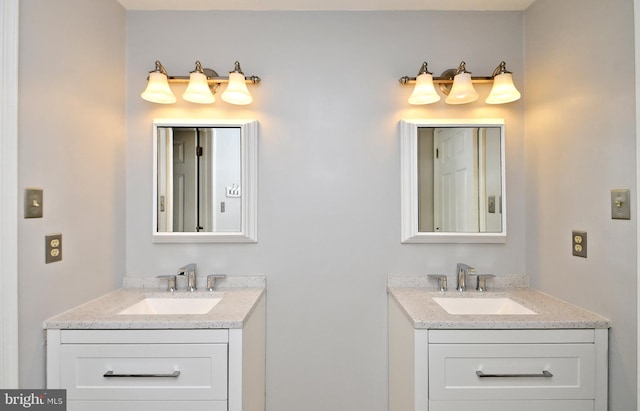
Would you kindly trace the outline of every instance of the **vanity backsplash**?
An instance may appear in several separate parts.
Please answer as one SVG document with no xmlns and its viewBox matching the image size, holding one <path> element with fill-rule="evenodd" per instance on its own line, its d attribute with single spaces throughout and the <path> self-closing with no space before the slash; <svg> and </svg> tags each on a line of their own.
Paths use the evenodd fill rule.
<svg viewBox="0 0 640 411">
<path fill-rule="evenodd" d="M 427 288 L 437 290 L 438 285 L 438 281 L 431 276 L 423 275 L 390 275 L 388 278 L 388 287 L 404 288 L 406 287 L 413 288 Z M 501 290 L 517 288 L 528 288 L 530 285 L 528 275 L 508 275 L 504 276 L 497 276 L 487 279 L 487 286 L 488 290 Z M 453 286 L 455 290 L 456 278 L 455 274 L 447 275 L 447 283 Z"/>
<path fill-rule="evenodd" d="M 228 275 L 224 278 L 219 279 L 216 283 L 216 288 L 262 288 L 266 287 L 266 277 L 258 275 L 249 276 L 235 275 Z M 148 289 L 167 289 L 167 278 L 159 277 L 136 277 L 126 276 L 123 281 L 123 288 Z M 206 290 L 207 275 L 201 275 L 196 278 L 197 288 L 201 290 Z M 177 275 L 177 290 L 185 290 L 187 286 L 187 280 L 186 276 L 181 276 Z"/>
</svg>

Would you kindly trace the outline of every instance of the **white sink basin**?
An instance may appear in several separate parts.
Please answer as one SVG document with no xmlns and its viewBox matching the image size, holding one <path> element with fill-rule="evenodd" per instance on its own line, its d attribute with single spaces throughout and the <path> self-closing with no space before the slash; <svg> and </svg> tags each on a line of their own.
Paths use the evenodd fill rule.
<svg viewBox="0 0 640 411">
<path fill-rule="evenodd" d="M 450 314 L 459 315 L 536 315 L 537 313 L 508 298 L 476 298 L 470 297 L 468 298 L 433 298 L 434 301 Z"/>
<path fill-rule="evenodd" d="M 161 314 L 165 315 L 170 314 L 205 314 L 211 310 L 215 305 L 221 301 L 221 298 L 154 298 L 148 297 L 132 305 L 118 313 L 120 315 L 138 315 Z"/>
</svg>

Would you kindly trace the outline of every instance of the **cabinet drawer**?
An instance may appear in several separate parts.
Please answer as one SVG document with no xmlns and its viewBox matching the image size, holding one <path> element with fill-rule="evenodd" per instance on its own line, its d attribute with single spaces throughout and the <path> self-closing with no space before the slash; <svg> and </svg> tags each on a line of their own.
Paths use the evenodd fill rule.
<svg viewBox="0 0 640 411">
<path fill-rule="evenodd" d="M 62 386 L 66 388 L 68 400 L 145 400 L 159 401 L 194 400 L 207 401 L 227 399 L 227 344 L 63 344 L 61 348 L 61 376 Z M 114 376 L 104 375 L 111 372 Z"/>
<path fill-rule="evenodd" d="M 67 401 L 67 411 L 129 411 L 210 411 L 227 411 L 227 401 Z"/>
<path fill-rule="evenodd" d="M 429 401 L 429 411 L 531 411 L 594 411 L 594 400 L 588 400 L 509 400 L 507 401 Z"/>
<path fill-rule="evenodd" d="M 429 344 L 429 400 L 479 400 L 568 399 L 593 399 L 595 395 L 595 348 L 593 344 Z M 485 373 L 481 377 L 478 372 Z"/>
</svg>

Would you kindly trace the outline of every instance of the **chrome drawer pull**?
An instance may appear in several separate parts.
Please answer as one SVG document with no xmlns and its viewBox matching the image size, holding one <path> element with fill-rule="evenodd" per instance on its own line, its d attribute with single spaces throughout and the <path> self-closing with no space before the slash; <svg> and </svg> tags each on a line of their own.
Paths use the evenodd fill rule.
<svg viewBox="0 0 640 411">
<path fill-rule="evenodd" d="M 481 378 L 501 378 L 506 377 L 525 378 L 532 377 L 549 378 L 553 377 L 553 374 L 546 370 L 543 370 L 541 374 L 485 374 L 482 370 L 476 371 L 476 375 Z"/>
<path fill-rule="evenodd" d="M 180 371 L 175 371 L 170 374 L 116 374 L 111 370 L 104 373 L 102 377 L 117 378 L 176 378 L 180 375 Z"/>
</svg>

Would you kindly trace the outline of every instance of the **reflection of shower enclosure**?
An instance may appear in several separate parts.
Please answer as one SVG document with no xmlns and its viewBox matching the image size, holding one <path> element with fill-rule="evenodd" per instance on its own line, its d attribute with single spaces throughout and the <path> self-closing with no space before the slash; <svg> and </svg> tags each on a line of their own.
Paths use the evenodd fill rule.
<svg viewBox="0 0 640 411">
<path fill-rule="evenodd" d="M 198 128 L 180 127 L 166 128 L 158 128 L 158 232 L 225 232 L 241 230 L 241 182 L 240 128 Z"/>
<path fill-rule="evenodd" d="M 197 130 L 183 129 L 174 129 L 173 134 L 173 224 L 172 232 L 184 232 L 201 231 L 202 229 L 200 218 L 200 206 L 199 201 L 200 194 L 198 189 L 200 177 L 199 158 L 196 151 L 199 146 L 199 134 Z"/>
</svg>

